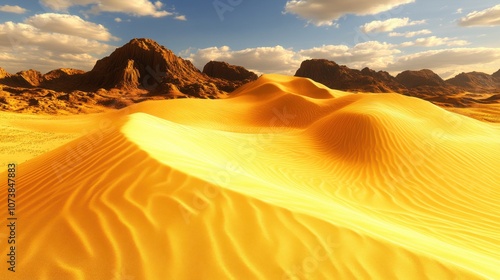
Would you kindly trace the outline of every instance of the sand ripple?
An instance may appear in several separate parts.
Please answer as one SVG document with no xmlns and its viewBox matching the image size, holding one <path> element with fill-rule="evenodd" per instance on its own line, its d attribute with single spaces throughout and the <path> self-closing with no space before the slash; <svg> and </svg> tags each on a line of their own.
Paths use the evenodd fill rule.
<svg viewBox="0 0 500 280">
<path fill-rule="evenodd" d="M 141 103 L 116 113 L 102 114 L 87 122 L 75 118 L 75 123 L 91 128 L 102 118 L 111 120 L 112 124 L 88 133 L 84 136 L 20 165 L 18 174 L 19 256 L 18 272 L 14 275 L 0 272 L 0 279 L 334 279 L 499 279 L 500 273 L 500 127 L 451 113 L 424 101 L 394 94 L 351 94 L 330 90 L 307 79 L 266 74 L 257 81 L 238 90 L 232 98 L 221 100 L 175 100 Z M 0 197 L 6 197 L 6 186 L 1 184 Z M 6 246 L 0 246 L 0 254 L 6 256 Z"/>
</svg>

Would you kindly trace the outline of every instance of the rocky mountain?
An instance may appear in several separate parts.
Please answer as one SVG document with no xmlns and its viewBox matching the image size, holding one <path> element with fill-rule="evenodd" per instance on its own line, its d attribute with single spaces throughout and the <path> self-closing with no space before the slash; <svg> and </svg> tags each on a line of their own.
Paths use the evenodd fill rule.
<svg viewBox="0 0 500 280">
<path fill-rule="evenodd" d="M 216 78 L 223 79 L 236 82 L 247 82 L 256 80 L 259 77 L 253 72 L 249 71 L 243 67 L 239 66 L 231 65 L 225 62 L 217 61 L 209 61 L 204 67 L 202 73 L 203 73 L 211 77 Z"/>
<path fill-rule="evenodd" d="M 453 78 L 445 81 L 438 75 L 429 69 L 424 69 L 416 71 L 407 70 L 400 73 L 395 77 L 384 71 L 376 71 L 366 68 L 358 70 L 323 59 L 304 60 L 294 76 L 310 78 L 315 81 L 323 84 L 333 89 L 358 92 L 397 92 L 403 94 L 421 98 L 442 106 L 465 107 L 473 103 L 485 103 L 498 102 L 499 98 L 496 97 L 500 91 L 500 70 L 492 75 L 477 72 L 465 73 L 460 74 Z M 491 96 L 483 96 L 480 94 L 494 94 Z M 467 96 L 461 96 L 460 93 L 467 93 Z"/>
<path fill-rule="evenodd" d="M 43 75 L 39 72 L 34 70 L 21 71 L 13 75 L 9 74 L 4 70 L 0 68 L 0 85 L 3 85 L 3 101 L 0 100 L 0 108 L 6 110 L 53 113 L 64 112 L 73 113 L 101 111 L 105 108 L 120 108 L 140 101 L 155 99 L 182 98 L 222 98 L 238 87 L 256 78 L 254 74 L 241 67 L 227 64 L 213 68 L 210 76 L 201 72 L 190 61 L 182 59 L 169 50 L 150 39 L 132 39 L 130 42 L 112 52 L 109 56 L 97 61 L 92 70 L 88 72 L 74 69 L 64 68 L 53 70 Z"/>
<path fill-rule="evenodd" d="M 499 78 L 500 80 L 500 68 L 499 70 L 492 74 L 491 76 L 497 78 Z"/>
<path fill-rule="evenodd" d="M 493 74 L 494 75 L 489 75 L 485 73 L 480 72 L 476 72 L 462 73 L 446 81 L 447 83 L 472 91 L 493 91 L 500 88 L 500 70 Z"/>
<path fill-rule="evenodd" d="M 62 79 L 67 78 L 71 76 L 77 75 L 81 75 L 85 73 L 85 71 L 76 69 L 68 68 L 60 68 L 51 71 L 43 75 L 43 82 L 45 82 Z"/>
<path fill-rule="evenodd" d="M 387 91 L 382 90 L 382 88 L 386 88 L 392 91 L 397 92 L 405 92 L 406 88 L 399 83 L 396 79 L 387 72 L 385 71 L 376 71 L 371 69 L 367 67 L 366 67 L 361 70 L 361 74 L 364 76 L 368 76 L 373 78 L 373 84 L 380 84 L 384 85 L 381 89 L 380 93 L 381 92 L 389 92 Z"/>
<path fill-rule="evenodd" d="M 231 65 L 225 62 L 215 61 L 209 61 L 204 67 L 202 73 L 212 78 L 218 79 L 231 82 L 226 87 L 220 83 L 218 87 L 226 91 L 230 92 L 244 84 L 255 80 L 259 77 L 253 72 L 249 71 L 243 67 L 239 66 Z"/>
<path fill-rule="evenodd" d="M 65 114 L 98 112 L 111 108 L 121 108 L 131 104 L 148 100 L 176 98 L 224 98 L 231 92 L 242 85 L 258 78 L 256 74 L 241 67 L 218 61 L 212 61 L 206 64 L 201 72 L 192 63 L 177 56 L 171 51 L 150 39 L 134 39 L 118 48 L 108 56 L 97 61 L 92 70 L 87 72 L 81 70 L 65 68 L 57 69 L 44 74 L 32 69 L 11 74 L 0 67 L 0 110 L 36 113 Z M 491 75 L 478 72 L 463 73 L 446 81 L 430 70 L 405 71 L 394 77 L 387 72 L 365 68 L 358 70 L 323 59 L 304 60 L 294 76 L 310 78 L 331 88 L 347 91 L 362 92 L 394 92 L 417 97 L 445 106 L 463 107 L 475 102 L 488 103 L 500 101 L 500 70 Z M 468 93 L 465 97 L 458 93 Z M 485 97 L 482 93 L 490 94 Z"/>
<path fill-rule="evenodd" d="M 5 79 L 3 78 L 7 77 L 11 75 L 4 69 L 0 67 L 0 79 Z"/>
<path fill-rule="evenodd" d="M 438 75 L 432 71 L 428 69 L 424 69 L 416 71 L 407 70 L 400 73 L 395 77 L 397 81 L 403 85 L 408 88 L 415 88 L 421 86 L 446 86 L 445 81 Z"/>
<path fill-rule="evenodd" d="M 38 87 L 42 83 L 43 79 L 43 75 L 38 71 L 31 69 L 25 71 L 21 71 L 17 73 L 12 75 L 11 74 L 5 75 L 2 79 L 1 77 L 0 83 L 10 86 L 17 87 L 29 88 Z"/>
<path fill-rule="evenodd" d="M 226 93 L 216 87 L 217 84 L 223 84 L 223 82 L 209 77 L 201 73 L 190 61 L 182 59 L 169 50 L 150 39 L 133 39 L 122 47 L 116 49 L 111 55 L 102 59 L 97 62 L 92 70 L 85 74 L 84 79 L 89 86 L 88 90 L 95 90 L 99 88 L 110 89 L 114 88 L 125 90 L 132 90 L 141 89 L 154 92 L 158 94 L 173 94 L 175 90 L 179 94 L 183 94 L 190 96 L 204 98 L 218 98 Z"/>
<path fill-rule="evenodd" d="M 402 89 L 401 85 L 391 76 L 386 72 L 381 71 L 377 72 L 368 68 L 363 69 L 362 71 L 350 68 L 325 59 L 310 59 L 302 62 L 300 68 L 296 71 L 295 76 L 308 78 L 334 89 L 349 91 L 376 92 L 397 92 Z"/>
</svg>

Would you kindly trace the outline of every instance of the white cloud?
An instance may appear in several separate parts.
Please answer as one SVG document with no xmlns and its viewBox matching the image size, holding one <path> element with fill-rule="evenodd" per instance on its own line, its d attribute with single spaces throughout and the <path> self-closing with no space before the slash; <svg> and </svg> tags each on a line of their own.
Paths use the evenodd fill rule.
<svg viewBox="0 0 500 280">
<path fill-rule="evenodd" d="M 412 54 L 399 57 L 393 64 L 388 65 L 387 70 L 393 72 L 408 70 L 431 69 L 445 78 L 450 77 L 462 72 L 479 71 L 487 73 L 492 73 L 498 70 L 498 66 L 500 63 L 500 48 L 450 48 L 452 49 L 432 50 Z"/>
<path fill-rule="evenodd" d="M 344 45 L 327 45 L 299 51 L 300 56 L 307 59 L 310 58 L 322 58 L 332 60 L 338 63 L 347 65 L 352 68 L 359 68 L 368 67 L 380 69 L 385 67 L 394 60 L 394 55 L 395 55 L 401 52 L 395 48 L 395 46 L 387 43 L 383 43 L 376 41 L 368 41 L 370 42 L 359 43 L 353 47 L 349 47 Z"/>
<path fill-rule="evenodd" d="M 163 7 L 163 3 L 160 1 L 156 1 L 154 4 L 154 5 L 157 9 L 161 9 Z"/>
<path fill-rule="evenodd" d="M 393 32 L 389 33 L 388 35 L 391 37 L 404 37 L 409 38 L 414 37 L 420 35 L 425 35 L 433 33 L 431 31 L 427 29 L 422 29 L 424 30 L 412 31 L 408 31 L 403 33 Z"/>
<path fill-rule="evenodd" d="M 118 23 L 125 22 L 131 22 L 131 19 L 127 19 L 125 20 L 121 18 L 117 17 L 113 20 Z"/>
<path fill-rule="evenodd" d="M 463 10 L 463 8 L 459 8 L 456 10 L 456 14 L 462 14 Z"/>
<path fill-rule="evenodd" d="M 285 6 L 285 12 L 294 14 L 318 26 L 326 25 L 329 26 L 333 25 L 335 21 L 346 14 L 365 15 L 371 15 L 390 10 L 398 6 L 414 2 L 416 0 L 382 0 L 378 1 L 360 0 L 353 1 L 337 0 L 288 0 Z"/>
<path fill-rule="evenodd" d="M 470 43 L 464 40 L 459 40 L 455 38 L 443 37 L 429 36 L 431 37 L 419 38 L 414 41 L 409 42 L 405 42 L 400 45 L 403 47 L 416 46 L 420 46 L 429 47 L 445 45 L 448 46 L 464 46 L 469 44 Z"/>
<path fill-rule="evenodd" d="M 173 17 L 177 20 L 184 21 L 186 21 L 187 20 L 186 16 L 182 15 L 180 15 L 178 16 Z"/>
<path fill-rule="evenodd" d="M 292 49 L 287 49 L 279 45 L 272 47 L 265 47 L 249 48 L 241 50 L 233 50 L 227 46 L 206 48 L 195 51 L 191 49 L 183 52 L 181 54 L 193 62 L 194 65 L 200 69 L 208 62 L 212 60 L 221 60 L 232 64 L 244 66 L 246 68 L 259 73 L 273 73 L 294 74 L 291 72 L 300 65 L 301 59 Z"/>
<path fill-rule="evenodd" d="M 367 23 L 360 27 L 363 32 L 368 33 L 377 32 L 375 33 L 382 32 L 388 32 L 392 31 L 397 28 L 408 26 L 420 25 L 425 23 L 425 20 L 412 21 L 408 18 L 392 18 L 382 21 L 378 20 Z"/>
<path fill-rule="evenodd" d="M 92 39 L 71 35 L 44 31 L 34 26 L 24 23 L 15 23 L 10 21 L 0 24 L 0 54 L 3 54 L 0 60 L 2 67 L 6 68 L 9 72 L 15 72 L 25 69 L 33 68 L 43 72 L 46 72 L 56 68 L 67 67 L 77 68 L 85 70 L 89 70 L 94 65 L 96 60 L 114 48 L 107 44 Z"/>
<path fill-rule="evenodd" d="M 135 16 L 141 16 L 162 17 L 174 15 L 174 13 L 164 10 L 162 10 L 163 2 L 157 1 L 154 3 L 148 0 L 123 1 L 111 0 L 39 0 L 43 5 L 57 11 L 67 11 L 69 7 L 78 6 L 91 6 L 88 12 L 97 14 L 103 12 L 123 13 Z"/>
<path fill-rule="evenodd" d="M 481 11 L 474 11 L 461 18 L 459 21 L 459 25 L 464 26 L 496 26 L 500 25 L 500 4 Z"/>
<path fill-rule="evenodd" d="M 215 47 L 203 49 L 187 49 L 179 55 L 190 60 L 200 69 L 210 60 L 219 60 L 244 67 L 258 73 L 279 73 L 289 75 L 294 75 L 295 71 L 299 68 L 302 61 L 313 58 L 322 58 L 335 61 L 340 64 L 344 64 L 351 68 L 360 69 L 364 67 L 369 67 L 373 69 L 390 71 L 394 75 L 404 70 L 418 70 L 426 68 L 431 69 L 445 78 L 450 77 L 462 72 L 479 71 L 490 73 L 497 71 L 500 63 L 500 48 L 452 48 L 437 50 L 431 50 L 408 55 L 402 55 L 395 45 L 374 41 L 357 44 L 352 47 L 344 45 L 327 45 L 298 51 L 280 46 L 251 48 L 242 50 L 232 50 L 229 46 Z"/>
<path fill-rule="evenodd" d="M 233 64 L 242 66 L 258 73 L 277 73 L 293 75 L 300 65 L 303 60 L 314 58 L 322 58 L 335 61 L 353 68 L 361 68 L 366 66 L 374 68 L 383 68 L 394 61 L 394 55 L 401 52 L 392 46 L 394 45 L 373 41 L 358 44 L 353 47 L 349 47 L 345 45 L 326 45 L 319 47 L 296 51 L 281 46 L 250 48 L 242 50 L 232 50 L 229 46 L 215 47 L 195 50 L 191 49 L 183 51 L 180 55 L 191 60 L 196 67 L 202 69 L 205 64 L 211 60 L 221 60 Z"/>
<path fill-rule="evenodd" d="M 25 23 L 35 27 L 44 32 L 51 32 L 76 36 L 84 38 L 102 41 L 119 40 L 115 37 L 102 25 L 83 20 L 80 16 L 66 14 L 46 13 L 44 14 L 38 14 L 26 19 Z"/>
<path fill-rule="evenodd" d="M 16 5 L 15 6 L 9 5 L 2 5 L 0 6 L 0 10 L 1 12 L 14 13 L 19 14 L 23 14 L 27 11 L 26 9 Z"/>
</svg>

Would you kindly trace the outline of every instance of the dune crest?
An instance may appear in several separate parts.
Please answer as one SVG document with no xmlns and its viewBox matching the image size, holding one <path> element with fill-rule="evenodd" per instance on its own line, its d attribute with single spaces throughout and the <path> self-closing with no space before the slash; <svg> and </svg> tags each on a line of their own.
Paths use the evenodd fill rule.
<svg viewBox="0 0 500 280">
<path fill-rule="evenodd" d="M 93 127 L 101 118 L 111 120 L 110 124 L 20 165 L 18 177 L 18 209 L 24 223 L 19 235 L 19 270 L 14 279 L 84 279 L 495 279 L 500 277 L 500 216 L 500 126 L 479 121 L 446 111 L 426 101 L 395 94 L 352 94 L 329 89 L 308 79 L 275 75 L 265 75 L 235 91 L 234 97 L 217 100 L 171 100 L 140 103 L 118 111 L 95 116 L 94 120 L 73 119 L 84 127 Z M 6 185 L 1 185 L 0 196 L 6 197 Z M 0 254 L 6 255 L 5 248 L 0 246 Z"/>
</svg>

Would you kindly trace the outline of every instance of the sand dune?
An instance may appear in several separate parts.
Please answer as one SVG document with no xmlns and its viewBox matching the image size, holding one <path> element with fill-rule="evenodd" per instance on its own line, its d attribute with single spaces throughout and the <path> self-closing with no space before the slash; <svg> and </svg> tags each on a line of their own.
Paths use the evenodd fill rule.
<svg viewBox="0 0 500 280">
<path fill-rule="evenodd" d="M 20 165 L 18 175 L 19 251 L 18 273 L 0 272 L 1 279 L 144 279 L 499 279 L 500 271 L 500 127 L 446 111 L 425 101 L 395 94 L 352 94 L 332 90 L 306 79 L 266 74 L 255 82 L 243 86 L 231 98 L 220 100 L 186 99 L 144 102 L 116 112 L 62 119 L 10 122 L 19 129 L 34 130 L 28 123 L 45 124 L 38 129 L 77 139 L 59 146 L 53 141 L 51 150 Z M 1 184 L 0 197 L 6 197 L 6 186 Z M 7 255 L 6 246 L 0 246 L 0 254 Z"/>
</svg>

